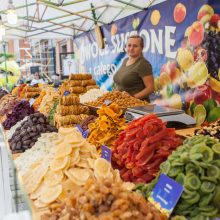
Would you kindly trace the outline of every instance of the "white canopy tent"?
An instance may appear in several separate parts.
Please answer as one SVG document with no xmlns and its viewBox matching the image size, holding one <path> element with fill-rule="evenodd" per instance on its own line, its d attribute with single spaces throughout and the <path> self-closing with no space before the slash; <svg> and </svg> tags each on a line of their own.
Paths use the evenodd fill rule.
<svg viewBox="0 0 220 220">
<path fill-rule="evenodd" d="M 140 11 L 145 10 L 153 4 L 157 4 L 166 0 L 71 0 L 15 0 L 13 1 L 18 17 L 18 21 L 16 25 L 10 25 L 7 21 L 6 17 L 9 0 L 0 0 L 0 13 L 3 23 L 6 28 L 6 32 L 5 39 L 14 38 L 36 38 L 45 39 L 54 38 L 70 38 L 86 31 L 92 30 L 95 26 L 95 22 L 100 25 L 106 24 L 110 24 L 114 21 Z M 93 14 L 92 11 L 92 4 L 93 6 Z"/>
</svg>

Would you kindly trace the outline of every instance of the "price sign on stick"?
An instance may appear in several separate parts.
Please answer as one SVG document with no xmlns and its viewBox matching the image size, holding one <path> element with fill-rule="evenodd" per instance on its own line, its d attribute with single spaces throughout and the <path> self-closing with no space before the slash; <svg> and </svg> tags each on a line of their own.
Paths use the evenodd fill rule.
<svg viewBox="0 0 220 220">
<path fill-rule="evenodd" d="M 105 159 L 111 163 L 111 157 L 112 153 L 111 149 L 106 146 L 103 145 L 102 148 L 102 153 L 101 157 Z"/>
</svg>

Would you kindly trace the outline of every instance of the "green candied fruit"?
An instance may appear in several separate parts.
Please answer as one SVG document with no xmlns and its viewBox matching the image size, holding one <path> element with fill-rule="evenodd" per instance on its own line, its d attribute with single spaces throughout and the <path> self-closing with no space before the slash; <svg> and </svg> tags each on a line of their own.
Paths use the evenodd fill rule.
<svg viewBox="0 0 220 220">
<path fill-rule="evenodd" d="M 212 150 L 217 154 L 220 155 L 220 143 L 217 143 L 212 146 Z"/>
<path fill-rule="evenodd" d="M 187 174 L 185 178 L 184 185 L 187 189 L 192 190 L 198 190 L 200 188 L 201 184 L 200 179 L 195 175 L 190 173 L 189 175 Z"/>
<path fill-rule="evenodd" d="M 216 166 L 212 165 L 207 169 L 207 173 L 208 177 L 212 177 L 218 179 L 220 178 L 220 169 Z"/>
<path fill-rule="evenodd" d="M 199 203 L 199 207 L 203 207 L 208 206 L 208 205 L 212 200 L 214 197 L 214 193 L 208 193 L 210 194 L 206 194 L 202 197 L 201 198 Z"/>
<path fill-rule="evenodd" d="M 212 182 L 208 181 L 204 181 L 204 183 L 203 181 L 200 188 L 201 192 L 206 193 L 210 193 L 214 191 L 216 187 L 216 184 Z"/>
</svg>

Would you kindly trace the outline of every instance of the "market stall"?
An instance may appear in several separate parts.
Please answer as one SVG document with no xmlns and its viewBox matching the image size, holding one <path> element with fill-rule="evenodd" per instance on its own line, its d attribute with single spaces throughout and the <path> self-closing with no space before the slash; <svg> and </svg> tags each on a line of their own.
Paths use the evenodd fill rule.
<svg viewBox="0 0 220 220">
<path fill-rule="evenodd" d="M 96 29 L 75 36 L 74 43 L 77 63 L 78 61 L 80 72 L 71 72 L 58 88 L 45 84 L 27 84 L 17 85 L 11 92 L 0 89 L 0 122 L 6 151 L 15 165 L 16 176 L 26 197 L 34 220 L 72 220 L 105 220 L 109 219 L 128 220 L 163 220 L 167 219 L 178 220 L 211 220 L 220 218 L 220 106 L 219 96 L 220 68 L 219 57 L 220 5 L 197 0 L 192 3 L 185 0 L 179 1 L 165 1 L 133 15 L 102 26 L 102 34 L 97 24 L 102 23 L 96 16 L 94 5 L 91 3 L 92 21 L 96 21 Z M 128 38 L 133 32 L 140 34 L 129 41 L 131 45 L 139 46 L 139 55 L 135 62 L 128 65 L 122 59 L 125 55 L 123 50 Z M 125 64 L 125 74 L 133 68 L 138 77 L 131 79 L 132 85 L 121 86 L 126 80 L 126 74 L 121 83 L 113 82 L 116 71 Z M 68 13 L 68 3 L 57 4 L 41 0 L 37 3 Z M 149 74 L 139 73 L 140 67 L 134 67 L 137 62 L 149 63 L 143 57 L 147 57 L 152 65 L 148 65 Z M 141 90 L 134 88 L 134 93 L 128 88 L 137 84 L 143 86 Z M 154 78 L 154 86 L 148 87 L 146 81 Z M 128 53 L 129 59 L 134 52 L 130 48 Z M 149 89 L 151 95 L 141 94 Z M 168 12 L 167 8 L 172 8 L 172 13 Z M 134 7 L 130 2 L 127 6 Z M 155 86 L 155 92 L 150 91 Z"/>
</svg>

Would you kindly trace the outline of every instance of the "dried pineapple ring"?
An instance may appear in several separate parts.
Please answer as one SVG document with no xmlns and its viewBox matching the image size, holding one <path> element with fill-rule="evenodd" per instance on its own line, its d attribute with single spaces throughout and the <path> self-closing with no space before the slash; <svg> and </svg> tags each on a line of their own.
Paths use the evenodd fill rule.
<svg viewBox="0 0 220 220">
<path fill-rule="evenodd" d="M 45 187 L 47 187 L 43 181 L 42 181 L 40 185 L 38 187 L 34 192 L 30 194 L 30 198 L 33 200 L 36 199 L 41 195 L 42 191 L 46 190 L 45 189 Z"/>
<path fill-rule="evenodd" d="M 69 178 L 72 182 L 73 181 L 75 184 L 80 185 L 84 185 L 89 178 L 91 174 L 89 170 L 88 169 L 72 168 L 70 169 L 66 171 L 65 172 L 65 173 Z"/>
<path fill-rule="evenodd" d="M 45 188 L 45 190 L 41 195 L 39 199 L 41 202 L 46 203 L 50 203 L 56 200 L 62 192 L 62 186 L 61 184 L 59 185 L 55 185 L 57 186 Z"/>
<path fill-rule="evenodd" d="M 61 127 L 60 129 L 59 127 L 59 134 L 64 135 L 64 136 L 72 133 L 75 133 L 76 129 L 72 127 L 68 128 L 65 128 Z"/>
<path fill-rule="evenodd" d="M 56 159 L 64 157 L 70 154 L 71 154 L 72 150 L 72 146 L 71 145 L 64 142 L 65 143 L 62 143 L 56 146 L 55 149 L 55 157 Z"/>
<path fill-rule="evenodd" d="M 51 170 L 56 171 L 64 169 L 64 168 L 67 164 L 69 160 L 69 158 L 67 155 L 66 157 L 58 158 L 53 160 L 50 165 Z"/>
<path fill-rule="evenodd" d="M 44 177 L 44 183 L 48 186 L 54 186 L 60 183 L 62 180 L 64 176 L 62 171 L 58 170 L 60 171 L 55 171 L 49 170 Z"/>
<path fill-rule="evenodd" d="M 105 178 L 109 176 L 110 176 L 111 172 L 111 164 L 109 162 L 102 158 L 99 158 L 95 160 L 94 167 L 94 173 L 97 179 L 100 179 Z"/>
<path fill-rule="evenodd" d="M 34 201 L 34 206 L 38 208 L 43 208 L 48 207 L 49 204 L 48 203 L 44 203 L 42 202 L 38 199 Z"/>
</svg>

